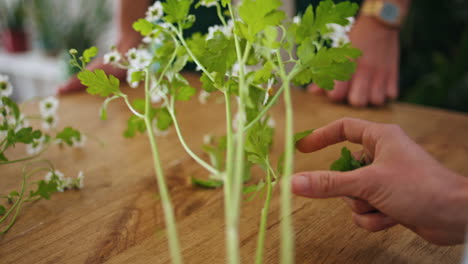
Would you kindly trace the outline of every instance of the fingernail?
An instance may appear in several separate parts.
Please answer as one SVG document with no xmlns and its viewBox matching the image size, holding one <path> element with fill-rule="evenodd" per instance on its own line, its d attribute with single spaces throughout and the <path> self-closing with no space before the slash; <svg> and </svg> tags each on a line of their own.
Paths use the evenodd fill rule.
<svg viewBox="0 0 468 264">
<path fill-rule="evenodd" d="M 300 174 L 298 175 L 293 175 L 292 182 L 292 184 L 293 192 L 297 194 L 304 194 L 309 192 L 310 190 L 310 184 L 309 177 Z"/>
</svg>

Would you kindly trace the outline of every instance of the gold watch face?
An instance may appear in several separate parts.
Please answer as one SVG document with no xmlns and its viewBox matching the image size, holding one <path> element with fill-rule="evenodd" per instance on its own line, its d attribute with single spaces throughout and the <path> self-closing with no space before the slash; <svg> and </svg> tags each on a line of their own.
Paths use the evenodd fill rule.
<svg viewBox="0 0 468 264">
<path fill-rule="evenodd" d="M 400 10 L 398 6 L 392 3 L 388 2 L 384 2 L 381 10 L 379 16 L 384 22 L 391 24 L 399 24 L 400 16 L 401 11 Z"/>
</svg>

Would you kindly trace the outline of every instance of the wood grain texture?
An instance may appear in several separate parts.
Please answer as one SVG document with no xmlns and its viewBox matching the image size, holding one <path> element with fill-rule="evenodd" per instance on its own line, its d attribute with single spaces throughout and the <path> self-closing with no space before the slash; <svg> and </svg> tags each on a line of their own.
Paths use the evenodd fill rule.
<svg viewBox="0 0 468 264">
<path fill-rule="evenodd" d="M 129 112 L 121 101 L 110 105 L 107 121 L 99 121 L 98 112 L 102 99 L 84 94 L 78 94 L 62 98 L 60 110 L 61 124 L 74 126 L 104 141 L 104 146 L 90 139 L 85 149 L 75 150 L 52 148 L 45 156 L 55 163 L 58 169 L 72 176 L 82 169 L 85 173 L 85 188 L 80 191 L 69 191 L 54 195 L 50 201 L 41 201 L 25 206 L 16 224 L 7 235 L 0 237 L 0 263 L 169 263 L 161 206 L 157 198 L 157 191 L 149 145 L 144 134 L 130 140 L 122 138 Z M 438 247 L 427 243 L 401 226 L 380 233 L 369 233 L 354 226 L 350 219 L 351 212 L 339 199 L 313 200 L 295 197 L 293 202 L 297 263 L 457 263 L 461 260 L 462 247 Z M 414 139 L 446 166 L 468 176 L 468 140 L 468 115 L 396 103 L 385 108 L 357 110 L 344 105 L 332 104 L 323 98 L 295 90 L 294 97 L 296 131 L 319 127 L 342 117 L 355 117 L 379 122 L 398 123 Z M 223 195 L 221 190 L 202 190 L 191 187 L 188 180 L 193 175 L 203 177 L 206 173 L 186 155 L 173 132 L 167 136 L 157 138 L 176 213 L 184 257 L 187 263 L 225 263 Z M 201 105 L 194 100 L 179 104 L 181 128 L 190 146 L 198 153 L 205 133 L 220 134 L 224 131 L 224 106 L 220 104 Z M 260 197 L 242 205 L 241 229 L 242 263 L 253 263 L 259 217 L 264 200 Z M 296 154 L 295 171 L 325 169 L 338 157 L 341 146 L 346 145 L 356 151 L 360 147 L 345 142 L 313 154 Z M 266 263 L 278 263 L 279 251 L 279 209 L 278 190 L 276 190 L 269 217 L 266 245 Z M 19 165 L 0 168 L 0 194 L 16 188 L 20 185 Z M 278 128 L 282 128 L 283 107 L 280 102 L 273 111 Z M 278 129 L 273 149 L 275 155 L 281 152 L 283 131 Z M 141 90 L 125 89 L 132 97 L 141 96 Z M 12 155 L 20 155 L 25 151 L 20 148 Z M 24 106 L 29 112 L 34 106 Z"/>
</svg>

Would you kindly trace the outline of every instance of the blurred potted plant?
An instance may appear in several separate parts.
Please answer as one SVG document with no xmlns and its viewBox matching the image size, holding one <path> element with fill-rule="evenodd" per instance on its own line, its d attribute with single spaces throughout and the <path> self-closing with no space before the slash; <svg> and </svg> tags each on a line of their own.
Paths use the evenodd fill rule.
<svg viewBox="0 0 468 264">
<path fill-rule="evenodd" d="M 2 42 L 4 47 L 6 51 L 12 53 L 16 53 L 23 52 L 28 50 L 28 44 L 27 35 L 24 29 L 25 9 L 24 0 L 2 0 L 0 3 L 0 24 L 1 28 L 0 33 Z"/>
<path fill-rule="evenodd" d="M 42 48 L 46 54 L 53 56 L 63 56 L 67 66 L 70 58 L 66 52 L 71 48 L 74 48 L 81 52 L 90 46 L 95 45 L 110 20 L 110 12 L 106 1 L 83 0 L 77 1 L 35 0 L 32 10 L 34 24 L 34 28 L 37 33 L 38 46 Z M 74 69 L 67 69 L 67 75 L 75 74 Z"/>
</svg>

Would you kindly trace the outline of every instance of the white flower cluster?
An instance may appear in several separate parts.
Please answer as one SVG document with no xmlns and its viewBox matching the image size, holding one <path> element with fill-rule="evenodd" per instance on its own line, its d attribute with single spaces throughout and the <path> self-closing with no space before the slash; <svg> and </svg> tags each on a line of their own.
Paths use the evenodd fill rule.
<svg viewBox="0 0 468 264">
<path fill-rule="evenodd" d="M 57 112 L 59 104 L 59 100 L 56 97 L 50 96 L 41 101 L 39 104 L 42 121 L 42 125 L 43 129 L 48 130 L 49 130 L 56 127 L 58 120 Z"/>
<path fill-rule="evenodd" d="M 66 178 L 63 173 L 57 170 L 56 170 L 48 172 L 45 176 L 44 179 L 47 183 L 54 182 L 57 184 L 57 190 L 58 192 L 62 192 L 67 189 L 82 189 L 84 186 L 84 175 L 82 171 L 79 172 L 77 177 L 75 178 Z"/>
<path fill-rule="evenodd" d="M 203 0 L 205 1 L 200 1 L 200 5 L 205 7 L 207 8 L 216 6 L 217 2 L 217 0 Z"/>
<path fill-rule="evenodd" d="M 163 102 L 164 97 L 169 93 L 169 88 L 164 84 L 159 87 L 156 86 L 156 82 L 153 82 L 152 84 L 152 88 L 150 91 L 150 99 L 153 104 L 157 104 Z"/>
<path fill-rule="evenodd" d="M 228 38 L 232 36 L 232 34 L 234 26 L 234 22 L 233 20 L 229 20 L 226 26 L 222 25 L 215 25 L 208 28 L 208 33 L 206 37 L 206 40 L 212 39 L 213 38 L 215 33 L 219 31 L 220 32 L 224 34 Z"/>
<path fill-rule="evenodd" d="M 143 38 L 143 42 L 147 44 L 151 44 L 160 45 L 162 44 L 164 40 L 164 36 L 161 30 L 159 29 L 155 29 L 149 34 Z"/>
<path fill-rule="evenodd" d="M 129 50 L 128 51 L 126 55 L 126 56 L 129 63 L 129 68 L 127 71 L 127 81 L 132 88 L 137 88 L 139 84 L 138 80 L 137 82 L 132 82 L 132 76 L 134 72 L 144 71 L 143 70 L 150 66 L 152 60 L 152 56 L 148 51 L 148 50 L 141 48 L 139 49 L 133 48 Z"/>
<path fill-rule="evenodd" d="M 148 20 L 150 22 L 155 22 L 161 19 L 164 14 L 163 9 L 163 7 L 160 1 L 156 1 L 152 6 L 150 6 L 146 13 L 146 20 Z"/>
<path fill-rule="evenodd" d="M 5 75 L 0 75 L 0 98 L 3 97 L 10 97 L 13 91 L 13 88 L 9 80 L 9 77 Z M 1 105 L 1 101 L 0 103 Z"/>
<path fill-rule="evenodd" d="M 344 26 L 342 26 L 338 24 L 327 24 L 327 26 L 330 30 L 330 31 L 325 37 L 330 39 L 332 42 L 332 46 L 335 47 L 339 47 L 344 45 L 350 42 L 350 40 L 348 34 L 350 32 L 355 21 L 354 17 L 349 17 L 348 20 L 349 21 L 348 25 Z"/>
<path fill-rule="evenodd" d="M 122 55 L 117 51 L 115 47 L 113 47 L 110 52 L 104 55 L 104 64 L 107 64 L 118 65 L 122 59 Z"/>
</svg>

